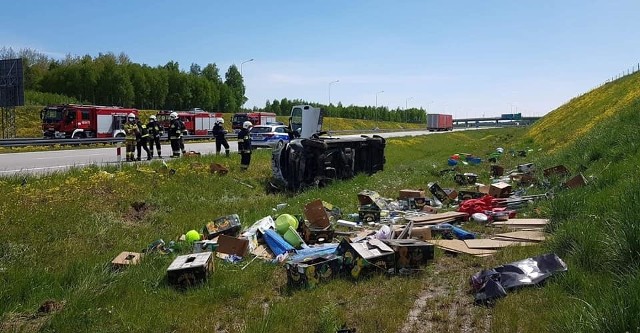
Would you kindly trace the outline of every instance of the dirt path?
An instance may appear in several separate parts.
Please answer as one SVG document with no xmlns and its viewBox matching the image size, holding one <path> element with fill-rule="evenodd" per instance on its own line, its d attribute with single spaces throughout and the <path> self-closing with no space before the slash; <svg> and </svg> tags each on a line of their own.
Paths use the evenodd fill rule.
<svg viewBox="0 0 640 333">
<path fill-rule="evenodd" d="M 491 312 L 489 308 L 474 305 L 468 282 L 469 277 L 480 269 L 468 258 L 444 255 L 434 262 L 434 270 L 432 274 L 428 274 L 424 279 L 424 289 L 416 300 L 413 307 L 409 312 L 405 324 L 398 332 L 402 333 L 431 332 L 490 332 L 491 326 Z"/>
</svg>

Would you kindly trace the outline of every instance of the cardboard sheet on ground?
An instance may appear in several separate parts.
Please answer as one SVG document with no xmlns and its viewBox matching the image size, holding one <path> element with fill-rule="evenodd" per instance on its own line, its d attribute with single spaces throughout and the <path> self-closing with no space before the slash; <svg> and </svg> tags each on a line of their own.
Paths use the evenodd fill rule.
<svg viewBox="0 0 640 333">
<path fill-rule="evenodd" d="M 467 239 L 469 240 L 464 240 L 465 244 L 471 249 L 494 249 L 501 248 L 509 246 L 522 246 L 533 245 L 534 243 L 525 242 L 513 240 L 511 241 L 505 240 L 483 239 Z"/>
<path fill-rule="evenodd" d="M 549 220 L 547 219 L 538 219 L 535 218 L 531 219 L 510 219 L 506 221 L 497 221 L 492 223 L 492 225 L 499 226 L 531 226 L 535 227 L 538 226 L 540 227 L 545 225 L 548 224 Z"/>
<path fill-rule="evenodd" d="M 432 214 L 428 214 L 412 216 L 407 216 L 404 218 L 408 221 L 413 221 L 415 226 L 418 226 L 428 224 L 437 224 L 447 222 L 454 222 L 460 220 L 465 220 L 468 216 L 468 214 L 463 212 L 455 212 L 451 211 L 453 212 L 448 212 Z"/>
<path fill-rule="evenodd" d="M 498 239 L 496 238 L 505 239 L 503 238 L 509 239 L 522 240 L 526 241 L 539 242 L 544 241 L 546 237 L 546 233 L 539 231 L 516 231 L 514 232 L 502 233 L 494 235 L 493 239 Z"/>
<path fill-rule="evenodd" d="M 445 240 L 439 239 L 437 240 L 427 240 L 427 242 L 431 243 L 447 251 L 459 253 L 464 253 L 473 255 L 478 256 L 484 256 L 491 255 L 497 252 L 496 250 L 484 249 L 472 249 L 467 246 L 464 241 L 460 240 Z"/>
</svg>

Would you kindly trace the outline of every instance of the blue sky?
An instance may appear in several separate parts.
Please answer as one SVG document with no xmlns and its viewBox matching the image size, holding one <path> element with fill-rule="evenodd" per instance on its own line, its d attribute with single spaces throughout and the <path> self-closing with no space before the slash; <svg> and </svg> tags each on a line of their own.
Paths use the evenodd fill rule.
<svg viewBox="0 0 640 333">
<path fill-rule="evenodd" d="M 223 76 L 230 65 L 254 59 L 242 66 L 249 100 L 245 106 L 264 106 L 266 99 L 296 98 L 325 103 L 334 103 L 395 107 L 423 107 L 434 113 L 451 113 L 456 118 L 519 112 L 525 115 L 542 115 L 622 72 L 637 66 L 640 61 L 640 43 L 636 40 L 640 27 L 640 0 L 581 1 L 573 0 L 505 1 L 339 1 L 335 0 L 313 1 L 123 1 L 35 1 L 23 0 L 3 3 L 1 14 L 0 46 L 35 49 L 55 57 L 66 54 L 95 56 L 101 52 L 126 53 L 133 61 L 154 66 L 176 60 L 185 71 L 192 64 L 217 63 Z"/>
</svg>

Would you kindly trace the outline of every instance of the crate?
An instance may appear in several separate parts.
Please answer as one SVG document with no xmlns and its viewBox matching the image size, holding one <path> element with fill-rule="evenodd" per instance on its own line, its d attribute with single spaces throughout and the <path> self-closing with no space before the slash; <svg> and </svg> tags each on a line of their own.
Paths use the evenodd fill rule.
<svg viewBox="0 0 640 333">
<path fill-rule="evenodd" d="M 333 241 L 334 235 L 334 229 L 331 225 L 325 228 L 317 228 L 305 222 L 302 227 L 302 237 L 305 243 L 309 245 L 319 243 L 329 243 Z"/>
<path fill-rule="evenodd" d="M 214 268 L 213 252 L 203 252 L 201 253 L 196 253 L 178 256 L 167 269 L 167 276 L 169 284 L 181 287 L 189 287 L 206 281 Z"/>
<path fill-rule="evenodd" d="M 333 253 L 324 255 L 308 258 L 300 262 L 292 262 L 285 264 L 287 276 L 287 284 L 291 287 L 306 287 L 311 288 L 315 287 L 318 283 L 325 282 L 339 276 L 341 267 L 341 257 L 337 256 Z"/>
<path fill-rule="evenodd" d="M 356 243 L 351 243 L 343 239 L 336 250 L 336 254 L 343 257 L 342 266 L 342 272 L 352 278 L 357 279 L 369 276 L 376 273 L 395 273 L 395 262 L 394 251 L 380 240 L 374 239 Z"/>
<path fill-rule="evenodd" d="M 434 245 L 429 243 L 413 239 L 392 239 L 382 241 L 395 251 L 395 266 L 396 272 L 400 272 L 405 269 L 419 269 L 424 265 L 434 258 Z"/>
<path fill-rule="evenodd" d="M 232 236 L 237 236 L 240 230 L 241 226 L 240 220 L 238 214 L 234 214 L 226 216 L 219 217 L 208 223 L 203 227 L 203 234 L 206 239 L 212 239 L 222 234 Z"/>
</svg>

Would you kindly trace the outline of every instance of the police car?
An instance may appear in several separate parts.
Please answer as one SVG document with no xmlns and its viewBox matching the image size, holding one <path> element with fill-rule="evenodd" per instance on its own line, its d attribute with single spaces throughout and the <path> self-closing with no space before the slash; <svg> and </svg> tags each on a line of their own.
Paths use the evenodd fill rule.
<svg viewBox="0 0 640 333">
<path fill-rule="evenodd" d="M 282 125 L 255 125 L 250 131 L 250 133 L 252 148 L 257 148 L 261 147 L 270 148 L 281 148 L 284 144 L 289 142 L 289 136 L 286 130 L 288 126 Z"/>
</svg>

